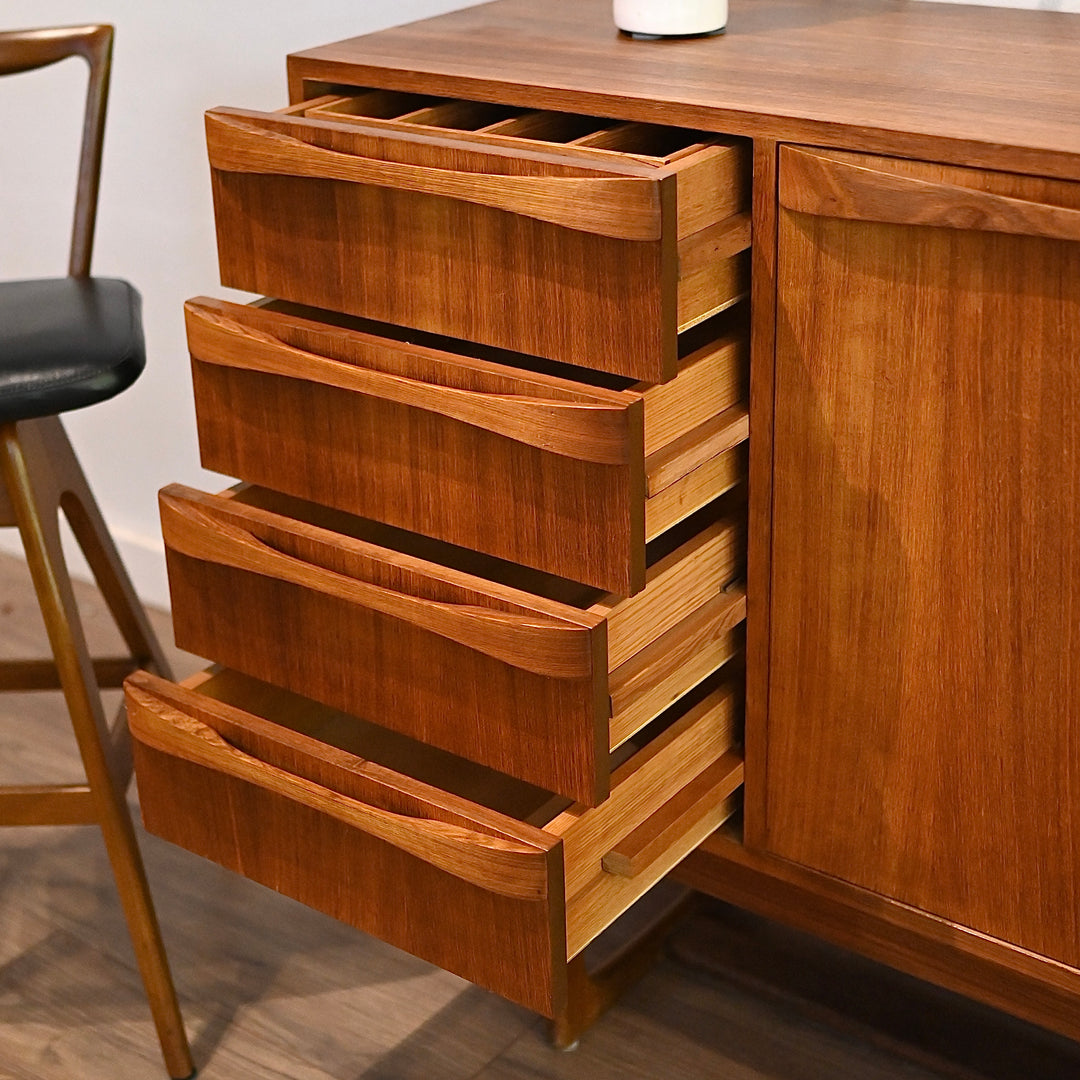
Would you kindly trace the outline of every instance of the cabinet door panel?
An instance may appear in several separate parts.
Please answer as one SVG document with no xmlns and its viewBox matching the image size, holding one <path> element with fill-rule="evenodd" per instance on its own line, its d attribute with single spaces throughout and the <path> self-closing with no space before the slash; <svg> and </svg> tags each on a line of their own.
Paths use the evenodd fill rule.
<svg viewBox="0 0 1080 1080">
<path fill-rule="evenodd" d="M 1080 243 L 1065 240 L 1080 202 L 1080 186 L 955 168 L 785 148 L 781 160 L 766 844 L 782 856 L 1071 964 L 1080 965 L 1080 382 Z"/>
</svg>

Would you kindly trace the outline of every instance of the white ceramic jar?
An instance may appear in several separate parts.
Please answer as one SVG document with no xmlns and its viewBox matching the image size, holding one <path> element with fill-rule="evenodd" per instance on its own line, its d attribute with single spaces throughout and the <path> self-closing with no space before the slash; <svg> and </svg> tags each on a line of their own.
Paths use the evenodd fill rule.
<svg viewBox="0 0 1080 1080">
<path fill-rule="evenodd" d="M 724 29 L 727 19 L 728 0 L 613 0 L 614 20 L 617 27 L 625 32 L 655 36 L 681 36 L 712 33 Z"/>
</svg>

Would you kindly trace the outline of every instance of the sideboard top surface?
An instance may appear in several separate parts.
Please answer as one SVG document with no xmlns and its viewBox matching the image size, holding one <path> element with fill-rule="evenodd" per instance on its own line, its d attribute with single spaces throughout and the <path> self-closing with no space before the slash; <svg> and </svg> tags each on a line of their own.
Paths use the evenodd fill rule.
<svg viewBox="0 0 1080 1080">
<path fill-rule="evenodd" d="M 301 98 L 304 80 L 411 90 L 720 130 L 737 134 L 835 144 L 895 153 L 934 153 L 946 160 L 1080 178 L 1080 15 L 899 0 L 732 0 L 727 33 L 721 37 L 641 42 L 619 34 L 613 26 L 610 0 L 498 0 L 490 3 L 295 54 L 288 59 L 292 100 Z"/>
</svg>

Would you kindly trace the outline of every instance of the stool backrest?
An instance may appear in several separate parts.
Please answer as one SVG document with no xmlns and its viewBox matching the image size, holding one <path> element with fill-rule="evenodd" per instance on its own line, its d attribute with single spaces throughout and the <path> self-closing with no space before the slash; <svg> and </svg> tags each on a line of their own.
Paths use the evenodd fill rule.
<svg viewBox="0 0 1080 1080">
<path fill-rule="evenodd" d="M 84 26 L 0 32 L 0 76 L 36 69 L 76 55 L 84 58 L 90 67 L 79 167 L 74 220 L 68 272 L 70 276 L 84 277 L 89 275 L 96 217 L 102 150 L 114 31 L 110 25 L 88 25 Z"/>
</svg>

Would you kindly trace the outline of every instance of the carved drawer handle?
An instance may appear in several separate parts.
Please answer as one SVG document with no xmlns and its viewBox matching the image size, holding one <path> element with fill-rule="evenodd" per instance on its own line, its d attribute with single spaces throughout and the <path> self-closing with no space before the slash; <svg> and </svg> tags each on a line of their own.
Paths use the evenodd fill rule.
<svg viewBox="0 0 1080 1080">
<path fill-rule="evenodd" d="M 210 769 L 219 774 L 248 782 L 386 842 L 450 874 L 501 895 L 526 900 L 543 900 L 547 895 L 547 870 L 544 854 L 539 849 L 437 820 L 394 813 L 353 799 L 243 753 L 205 723 L 172 707 L 144 689 L 129 682 L 127 690 L 131 731 L 140 742 L 158 751 Z"/>
<path fill-rule="evenodd" d="M 1000 233 L 1074 241 L 1080 241 L 1080 209 L 1017 198 L 959 184 L 923 179 L 845 159 L 843 155 L 802 148 L 782 147 L 780 170 L 780 204 L 796 212 L 840 219 Z"/>
<path fill-rule="evenodd" d="M 186 313 L 189 347 L 199 361 L 225 367 L 316 382 L 442 415 L 561 456 L 603 464 L 620 465 L 629 462 L 631 452 L 627 405 L 567 401 L 475 391 L 429 383 L 327 358 L 295 347 L 271 335 L 189 302 Z"/>
<path fill-rule="evenodd" d="M 495 208 L 579 231 L 623 240 L 655 241 L 661 238 L 662 216 L 658 180 L 623 176 L 534 176 L 465 172 L 373 159 L 318 147 L 294 136 L 259 125 L 256 121 L 218 109 L 206 114 L 206 133 L 211 166 L 221 171 L 337 180 L 435 195 Z"/>
<path fill-rule="evenodd" d="M 587 628 L 562 623 L 537 613 L 528 615 L 496 611 L 476 606 L 432 601 L 337 573 L 275 549 L 245 529 L 221 519 L 181 495 L 183 489 L 174 484 L 160 493 L 162 527 L 168 548 L 180 554 L 297 585 L 396 618 L 466 646 L 505 663 L 550 678 L 569 679 L 588 678 L 592 675 L 591 634 Z"/>
</svg>

